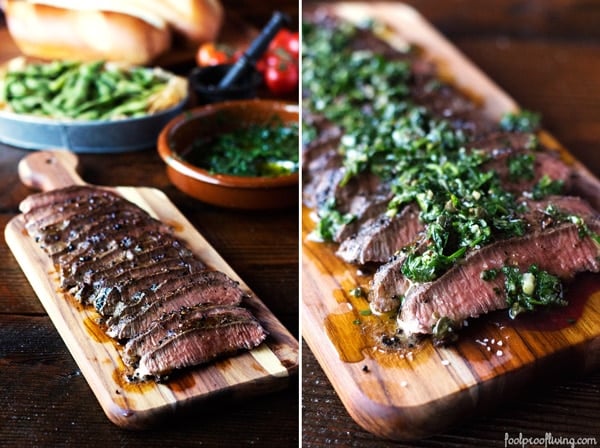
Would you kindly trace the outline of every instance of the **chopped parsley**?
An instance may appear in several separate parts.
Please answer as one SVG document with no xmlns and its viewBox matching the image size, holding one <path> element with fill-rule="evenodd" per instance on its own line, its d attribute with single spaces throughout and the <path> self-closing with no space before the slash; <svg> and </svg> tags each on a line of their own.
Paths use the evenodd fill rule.
<svg viewBox="0 0 600 448">
<path fill-rule="evenodd" d="M 540 127 L 540 115 L 536 113 L 526 110 L 522 110 L 518 112 L 504 114 L 499 123 L 501 129 L 510 132 L 534 132 Z"/>
<path fill-rule="evenodd" d="M 559 223 L 564 222 L 568 222 L 576 225 L 578 230 L 579 237 L 582 238 L 589 237 L 600 247 L 600 235 L 590 229 L 582 217 L 574 214 L 568 214 L 561 211 L 555 206 L 553 204 L 549 204 L 543 212 Z"/>
<path fill-rule="evenodd" d="M 317 223 L 316 227 L 312 233 L 312 237 L 317 240 L 324 241 L 332 241 L 340 228 L 340 227 L 353 221 L 356 217 L 355 215 L 348 213 L 344 214 L 338 211 L 335 206 L 335 200 L 331 199 L 320 208 L 318 212 L 319 221 Z"/>
<path fill-rule="evenodd" d="M 407 257 L 402 267 L 402 274 L 414 281 L 432 281 L 441 275 L 469 251 L 499 239 L 524 235 L 526 224 L 520 216 L 524 207 L 513 194 L 503 189 L 498 173 L 484 170 L 484 164 L 490 160 L 491 154 L 474 149 L 466 150 L 467 138 L 461 129 L 455 129 L 448 120 L 433 115 L 423 107 L 414 103 L 411 97 L 411 63 L 409 58 L 389 58 L 366 49 L 354 50 L 352 43 L 358 32 L 355 26 L 345 23 L 336 28 L 304 23 L 303 28 L 303 91 L 310 93 L 303 98 L 305 107 L 313 113 L 323 116 L 341 128 L 342 134 L 339 151 L 343 158 L 344 176 L 342 186 L 355 176 L 367 172 L 375 174 L 391 186 L 392 198 L 388 205 L 388 215 L 393 216 L 409 204 L 416 204 L 420 211 L 420 219 L 426 228 L 423 243 L 406 248 Z M 337 210 L 331 201 L 318 211 L 319 221 L 315 234 L 324 240 L 332 240 L 340 226 L 354 220 L 355 216 Z M 532 133 L 539 125 L 539 115 L 526 111 L 504 115 L 499 125 L 502 130 Z M 508 170 L 511 179 L 532 179 L 534 175 L 534 156 L 529 154 L 510 157 Z M 443 81 L 436 80 L 427 89 L 442 89 Z M 305 144 L 315 137 L 310 127 Z M 530 144 L 533 149 L 538 143 L 533 134 Z M 545 184 L 537 189 L 548 190 Z"/>
<path fill-rule="evenodd" d="M 251 125 L 218 135 L 210 139 L 200 138 L 194 142 L 191 150 L 184 156 L 186 160 L 213 173 L 241 176 L 277 176 L 297 172 L 299 160 L 298 154 L 299 128 L 298 123 L 282 123 L 274 118 L 272 122 L 264 125 Z"/>
<path fill-rule="evenodd" d="M 562 193 L 564 188 L 564 180 L 555 180 L 551 179 L 548 175 L 544 174 L 536 184 L 533 188 L 531 194 L 533 199 L 540 200 L 548 196 L 553 195 L 557 195 Z"/>
<path fill-rule="evenodd" d="M 509 175 L 510 180 L 514 182 L 522 180 L 532 180 L 535 174 L 534 167 L 534 155 L 529 153 L 519 154 L 509 157 L 507 161 L 508 165 Z"/>
<path fill-rule="evenodd" d="M 533 311 L 540 307 L 549 306 L 564 306 L 568 304 L 564 298 L 562 282 L 559 278 L 543 270 L 538 269 L 537 265 L 532 265 L 526 272 L 522 272 L 516 267 L 505 266 L 501 269 L 504 276 L 504 290 L 509 308 L 509 316 L 513 319 L 522 312 Z"/>
</svg>

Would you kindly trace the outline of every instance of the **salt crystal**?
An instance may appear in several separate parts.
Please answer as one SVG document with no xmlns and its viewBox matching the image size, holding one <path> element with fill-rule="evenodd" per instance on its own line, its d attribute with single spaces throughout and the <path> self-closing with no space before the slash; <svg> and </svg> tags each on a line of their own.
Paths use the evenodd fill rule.
<svg viewBox="0 0 600 448">
<path fill-rule="evenodd" d="M 406 388 L 408 386 L 408 382 L 407 381 L 403 381 L 400 383 L 401 387 Z"/>
<path fill-rule="evenodd" d="M 500 339 L 498 342 L 497 340 L 497 345 L 500 346 L 504 345 L 503 344 L 503 343 Z"/>
<path fill-rule="evenodd" d="M 442 365 L 446 366 L 450 364 L 450 361 L 446 360 L 443 360 L 441 361 Z"/>
<path fill-rule="evenodd" d="M 496 354 L 497 356 L 501 356 L 503 355 L 503 351 L 501 350 L 497 350 Z"/>
</svg>

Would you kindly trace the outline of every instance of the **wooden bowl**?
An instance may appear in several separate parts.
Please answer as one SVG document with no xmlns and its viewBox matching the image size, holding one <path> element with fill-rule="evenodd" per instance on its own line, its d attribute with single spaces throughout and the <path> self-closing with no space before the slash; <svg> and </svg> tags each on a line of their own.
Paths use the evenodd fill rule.
<svg viewBox="0 0 600 448">
<path fill-rule="evenodd" d="M 171 182 L 179 189 L 188 195 L 207 203 L 224 207 L 244 209 L 269 209 L 290 207 L 297 204 L 299 194 L 298 185 L 299 173 L 274 177 L 255 177 L 213 174 L 184 160 L 181 155 L 200 137 L 210 137 L 252 124 L 268 124 L 276 115 L 284 123 L 297 123 L 299 119 L 299 109 L 297 105 L 276 101 L 254 99 L 214 103 L 189 110 L 172 119 L 161 132 L 158 139 L 158 153 L 167 165 L 167 174 Z"/>
</svg>

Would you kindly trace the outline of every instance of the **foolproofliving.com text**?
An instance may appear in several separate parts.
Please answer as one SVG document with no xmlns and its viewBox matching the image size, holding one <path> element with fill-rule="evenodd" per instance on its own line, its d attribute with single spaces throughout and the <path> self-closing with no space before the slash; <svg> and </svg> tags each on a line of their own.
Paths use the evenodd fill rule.
<svg viewBox="0 0 600 448">
<path fill-rule="evenodd" d="M 517 436 L 513 436 L 509 433 L 505 433 L 504 444 L 505 448 L 512 447 L 519 447 L 523 448 L 530 447 L 542 447 L 546 448 L 551 447 L 568 447 L 572 448 L 581 447 L 590 447 L 597 446 L 597 441 L 596 437 L 575 437 L 555 436 L 550 432 L 546 432 L 544 436 L 532 437 L 525 436 L 521 433 Z"/>
</svg>

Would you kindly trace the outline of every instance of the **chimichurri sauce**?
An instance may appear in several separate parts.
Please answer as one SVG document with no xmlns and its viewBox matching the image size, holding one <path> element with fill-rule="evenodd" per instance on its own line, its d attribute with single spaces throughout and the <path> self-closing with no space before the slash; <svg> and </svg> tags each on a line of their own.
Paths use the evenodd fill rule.
<svg viewBox="0 0 600 448">
<path fill-rule="evenodd" d="M 230 132 L 209 138 L 199 138 L 194 142 L 190 151 L 184 155 L 184 159 L 192 164 L 205 169 L 214 174 L 223 174 L 241 176 L 248 176 L 271 177 L 290 174 L 298 171 L 299 155 L 299 127 L 297 123 L 285 123 L 276 122 L 263 125 L 252 125 Z"/>
</svg>

